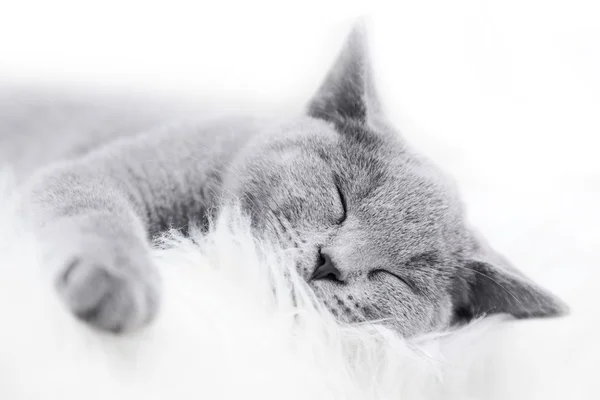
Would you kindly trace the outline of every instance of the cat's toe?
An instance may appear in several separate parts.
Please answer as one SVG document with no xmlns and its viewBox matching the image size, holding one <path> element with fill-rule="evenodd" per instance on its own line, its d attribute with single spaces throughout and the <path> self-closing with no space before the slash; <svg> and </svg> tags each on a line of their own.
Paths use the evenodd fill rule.
<svg viewBox="0 0 600 400">
<path fill-rule="evenodd" d="M 116 269 L 82 258 L 73 258 L 57 277 L 56 286 L 60 295 L 75 316 L 94 327 L 102 330 L 117 333 L 134 330 L 146 324 L 152 320 L 157 311 L 159 292 L 158 288 L 149 281 L 128 275 Z"/>
</svg>

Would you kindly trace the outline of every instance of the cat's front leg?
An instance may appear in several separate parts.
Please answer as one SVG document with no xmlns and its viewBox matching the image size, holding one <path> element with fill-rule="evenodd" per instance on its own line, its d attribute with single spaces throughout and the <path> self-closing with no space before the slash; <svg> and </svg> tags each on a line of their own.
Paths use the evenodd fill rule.
<svg viewBox="0 0 600 400">
<path fill-rule="evenodd" d="M 159 303 L 160 291 L 158 274 L 149 255 L 149 249 L 142 235 L 138 234 L 129 224 L 126 217 L 116 213 L 92 212 L 55 221 L 41 231 L 41 238 L 46 241 L 45 250 L 47 267 L 51 269 L 53 283 L 61 299 L 76 317 L 97 328 L 117 333 L 135 329 L 146 324 L 155 316 Z"/>
<path fill-rule="evenodd" d="M 49 271 L 52 282 L 59 296 L 69 310 L 78 318 L 96 328 L 116 333 L 134 330 L 148 323 L 157 313 L 160 297 L 160 278 L 150 256 L 150 249 L 144 225 L 123 193 L 112 183 L 96 177 L 93 173 L 75 168 L 61 168 L 40 175 L 24 194 L 24 210 L 33 226 L 42 246 L 44 267 Z"/>
</svg>

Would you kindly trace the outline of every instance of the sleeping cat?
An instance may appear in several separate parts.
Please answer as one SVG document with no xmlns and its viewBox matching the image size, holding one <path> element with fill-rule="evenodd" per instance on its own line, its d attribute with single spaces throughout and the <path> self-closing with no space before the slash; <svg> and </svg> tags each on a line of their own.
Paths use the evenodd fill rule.
<svg viewBox="0 0 600 400">
<path fill-rule="evenodd" d="M 491 249 L 466 223 L 462 205 L 453 183 L 425 158 L 414 152 L 387 121 L 382 112 L 372 80 L 364 28 L 357 26 L 350 35 L 342 52 L 303 114 L 287 120 L 264 120 L 249 118 L 227 118 L 204 123 L 172 124 L 167 113 L 129 114 L 119 109 L 50 98 L 33 99 L 19 92 L 11 92 L 0 102 L 0 160 L 13 164 L 24 181 L 20 208 L 44 246 L 45 261 L 59 296 L 76 317 L 98 329 L 117 333 L 130 331 L 148 324 L 160 309 L 161 281 L 149 254 L 151 238 L 172 227 L 186 229 L 189 223 L 202 223 L 224 201 L 239 198 L 257 233 L 298 249 L 298 270 L 318 296 L 342 322 L 382 320 L 404 337 L 447 327 L 452 324 L 492 313 L 507 313 L 519 318 L 557 316 L 567 310 L 559 300 L 511 267 L 505 259 Z"/>
</svg>

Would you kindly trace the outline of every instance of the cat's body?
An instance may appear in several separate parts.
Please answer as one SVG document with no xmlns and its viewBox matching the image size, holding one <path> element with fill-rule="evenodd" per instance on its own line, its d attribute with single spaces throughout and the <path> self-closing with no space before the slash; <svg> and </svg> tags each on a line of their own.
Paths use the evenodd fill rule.
<svg viewBox="0 0 600 400">
<path fill-rule="evenodd" d="M 130 110 L 117 105 L 71 103 L 49 98 L 30 100 L 15 91 L 0 100 L 0 161 L 14 165 L 23 182 L 22 211 L 44 243 L 47 267 L 51 269 L 59 293 L 76 316 L 99 328 L 117 332 L 145 325 L 156 313 L 160 300 L 160 281 L 149 256 L 149 238 L 171 227 L 186 229 L 189 222 L 200 223 L 225 200 L 239 197 L 257 232 L 298 250 L 298 269 L 329 308 L 344 321 L 384 319 L 401 334 L 409 335 L 445 327 L 454 321 L 488 313 L 507 312 L 519 317 L 555 315 L 565 310 L 559 302 L 517 272 L 475 236 L 464 220 L 463 209 L 453 185 L 437 168 L 412 151 L 385 120 L 372 87 L 362 32 L 355 29 L 343 53 L 304 115 L 282 120 L 231 118 L 181 123 L 181 114 L 164 109 Z"/>
</svg>

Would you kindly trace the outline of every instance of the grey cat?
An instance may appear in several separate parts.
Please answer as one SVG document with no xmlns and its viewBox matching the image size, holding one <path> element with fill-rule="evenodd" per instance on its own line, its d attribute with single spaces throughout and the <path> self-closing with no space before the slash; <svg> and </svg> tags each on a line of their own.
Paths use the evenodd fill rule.
<svg viewBox="0 0 600 400">
<path fill-rule="evenodd" d="M 381 319 L 404 337 L 435 330 L 487 314 L 507 313 L 519 318 L 554 316 L 567 312 L 563 303 L 516 270 L 472 231 L 465 220 L 463 206 L 452 182 L 425 158 L 414 152 L 385 119 L 373 85 L 363 26 L 354 28 L 342 52 L 304 114 L 287 120 L 229 118 L 197 124 L 169 125 L 168 113 L 126 114 L 118 106 L 106 107 L 50 98 L 33 100 L 26 94 L 7 90 L 0 113 L 0 160 L 16 166 L 17 174 L 23 179 L 21 208 L 44 245 L 47 265 L 59 296 L 76 317 L 99 329 L 116 333 L 138 329 L 151 321 L 159 309 L 161 294 L 160 278 L 149 255 L 151 238 L 172 227 L 186 229 L 190 223 L 203 223 L 222 202 L 237 197 L 251 217 L 255 231 L 299 250 L 298 270 L 333 314 L 346 323 Z"/>
</svg>

